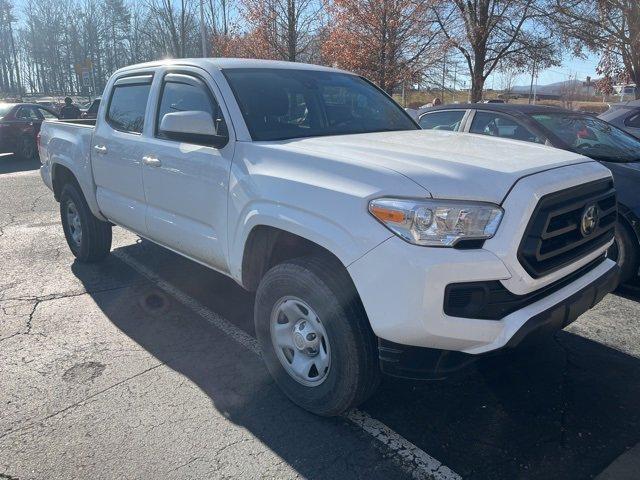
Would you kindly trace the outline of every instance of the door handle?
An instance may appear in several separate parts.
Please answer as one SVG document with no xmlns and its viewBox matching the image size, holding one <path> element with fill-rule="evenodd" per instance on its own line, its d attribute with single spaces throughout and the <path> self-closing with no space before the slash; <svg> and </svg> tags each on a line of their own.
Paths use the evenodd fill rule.
<svg viewBox="0 0 640 480">
<path fill-rule="evenodd" d="M 151 156 L 144 156 L 143 155 L 142 160 L 144 164 L 153 167 L 157 167 L 161 166 L 161 162 L 157 157 Z"/>
<path fill-rule="evenodd" d="M 103 145 L 96 145 L 95 144 L 94 149 L 98 154 L 106 154 L 107 152 L 107 147 Z"/>
</svg>

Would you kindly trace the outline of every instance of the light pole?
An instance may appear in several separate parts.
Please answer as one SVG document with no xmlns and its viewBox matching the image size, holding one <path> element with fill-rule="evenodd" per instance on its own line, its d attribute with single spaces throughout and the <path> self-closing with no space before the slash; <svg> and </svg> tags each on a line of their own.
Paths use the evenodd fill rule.
<svg viewBox="0 0 640 480">
<path fill-rule="evenodd" d="M 204 5 L 203 7 L 204 0 L 200 0 L 200 28 L 202 47 L 202 57 L 207 57 L 206 38 L 204 18 Z"/>
</svg>

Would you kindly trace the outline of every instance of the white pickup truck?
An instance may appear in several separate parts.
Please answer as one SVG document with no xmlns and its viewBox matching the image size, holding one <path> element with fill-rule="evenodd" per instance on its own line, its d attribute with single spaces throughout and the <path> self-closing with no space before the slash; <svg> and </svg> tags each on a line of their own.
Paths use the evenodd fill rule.
<svg viewBox="0 0 640 480">
<path fill-rule="evenodd" d="M 538 145 L 449 132 L 423 131 L 393 100 L 364 78 L 340 70 L 294 63 L 231 59 L 183 59 L 137 65 L 118 70 L 107 84 L 96 120 L 44 122 L 39 139 L 42 177 L 60 203 L 61 220 L 69 247 L 80 262 L 103 260 L 110 250 L 112 225 L 117 225 L 233 278 L 246 289 L 255 292 L 255 328 L 266 366 L 285 393 L 299 405 L 320 415 L 336 415 L 362 402 L 376 389 L 381 373 L 412 378 L 438 378 L 483 355 L 509 349 L 536 335 L 561 329 L 602 299 L 617 283 L 618 267 L 606 257 L 617 215 L 615 193 L 610 172 L 600 164 L 579 155 Z"/>
</svg>

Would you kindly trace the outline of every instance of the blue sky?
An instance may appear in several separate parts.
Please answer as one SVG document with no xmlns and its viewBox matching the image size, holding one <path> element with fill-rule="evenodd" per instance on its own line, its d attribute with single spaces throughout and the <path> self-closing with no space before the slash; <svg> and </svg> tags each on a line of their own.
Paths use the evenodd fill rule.
<svg viewBox="0 0 640 480">
<path fill-rule="evenodd" d="M 564 81 L 577 75 L 578 80 L 585 80 L 588 75 L 595 79 L 597 75 L 595 71 L 599 59 L 598 55 L 589 54 L 585 59 L 580 59 L 573 56 L 570 52 L 566 52 L 561 66 L 551 68 L 540 72 L 538 79 L 538 85 L 544 85 Z M 490 88 L 499 88 L 501 83 L 497 74 L 495 78 L 489 77 L 487 81 L 486 86 Z M 516 80 L 515 85 L 528 85 L 530 81 L 530 74 L 522 74 Z M 26 2 L 23 0 L 14 0 L 15 11 L 20 17 Z"/>
</svg>

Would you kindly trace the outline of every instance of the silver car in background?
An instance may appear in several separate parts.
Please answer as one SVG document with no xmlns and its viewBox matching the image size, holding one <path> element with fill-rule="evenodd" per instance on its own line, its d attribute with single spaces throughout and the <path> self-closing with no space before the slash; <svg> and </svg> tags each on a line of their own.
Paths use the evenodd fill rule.
<svg viewBox="0 0 640 480">
<path fill-rule="evenodd" d="M 640 100 L 633 100 L 626 102 L 612 104 L 608 110 L 597 117 L 623 130 L 640 139 Z"/>
</svg>

